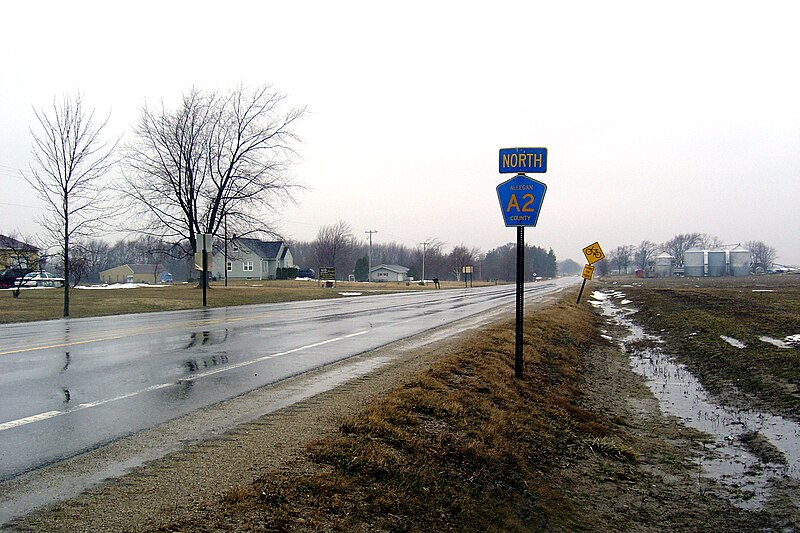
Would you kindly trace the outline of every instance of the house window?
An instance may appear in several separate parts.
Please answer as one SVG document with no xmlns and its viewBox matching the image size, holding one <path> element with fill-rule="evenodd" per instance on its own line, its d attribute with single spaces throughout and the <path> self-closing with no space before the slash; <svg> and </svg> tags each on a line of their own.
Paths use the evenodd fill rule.
<svg viewBox="0 0 800 533">
<path fill-rule="evenodd" d="M 253 265 L 253 261 L 243 261 L 243 271 L 253 271 L 254 269 Z"/>
<path fill-rule="evenodd" d="M 240 250 L 239 247 L 238 243 L 233 243 L 232 248 L 233 249 L 233 253 L 239 253 Z"/>
<path fill-rule="evenodd" d="M 232 261 L 227 261 L 226 266 L 226 270 L 229 272 L 233 271 L 232 270 Z"/>
</svg>

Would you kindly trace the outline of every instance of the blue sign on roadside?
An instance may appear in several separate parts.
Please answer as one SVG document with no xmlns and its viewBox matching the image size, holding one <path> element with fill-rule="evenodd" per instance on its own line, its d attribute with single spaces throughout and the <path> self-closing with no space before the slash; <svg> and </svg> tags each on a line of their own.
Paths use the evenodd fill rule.
<svg viewBox="0 0 800 533">
<path fill-rule="evenodd" d="M 547 168 L 547 148 L 508 148 L 499 150 L 499 173 L 545 173 Z"/>
<path fill-rule="evenodd" d="M 546 185 L 523 174 L 519 174 L 497 186 L 497 193 L 504 221 L 506 226 L 536 226 L 546 189 Z"/>
</svg>

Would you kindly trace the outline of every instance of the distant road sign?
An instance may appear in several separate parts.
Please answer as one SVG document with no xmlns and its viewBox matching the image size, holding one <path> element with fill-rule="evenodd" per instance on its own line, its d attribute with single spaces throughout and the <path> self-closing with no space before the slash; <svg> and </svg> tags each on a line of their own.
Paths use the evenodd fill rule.
<svg viewBox="0 0 800 533">
<path fill-rule="evenodd" d="M 605 256 L 598 242 L 596 242 L 584 248 L 583 251 L 588 263 L 591 265 L 605 258 Z"/>
<path fill-rule="evenodd" d="M 547 148 L 508 148 L 499 150 L 499 173 L 545 173 L 547 168 Z"/>
<path fill-rule="evenodd" d="M 591 280 L 592 278 L 593 272 L 595 267 L 591 265 L 585 265 L 583 269 L 582 276 L 584 279 Z"/>
<path fill-rule="evenodd" d="M 497 192 L 503 218 L 506 226 L 536 226 L 541 207 L 546 190 L 546 185 L 523 174 L 519 174 L 497 186 Z"/>
<path fill-rule="evenodd" d="M 333 267 L 320 267 L 319 272 L 319 279 L 323 281 L 331 281 L 336 279 L 336 269 Z"/>
</svg>

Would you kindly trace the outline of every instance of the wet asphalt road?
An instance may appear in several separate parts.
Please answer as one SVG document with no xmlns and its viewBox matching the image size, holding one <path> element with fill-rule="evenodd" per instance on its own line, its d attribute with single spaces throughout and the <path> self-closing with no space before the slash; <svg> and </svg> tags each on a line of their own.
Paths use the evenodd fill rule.
<svg viewBox="0 0 800 533">
<path fill-rule="evenodd" d="M 16 324 L 0 326 L 0 482 L 25 473 L 268 384 L 500 306 L 514 307 L 514 285 L 481 288 L 435 291 L 238 307 Z M 526 285 L 526 301 L 574 282 L 574 278 Z"/>
</svg>

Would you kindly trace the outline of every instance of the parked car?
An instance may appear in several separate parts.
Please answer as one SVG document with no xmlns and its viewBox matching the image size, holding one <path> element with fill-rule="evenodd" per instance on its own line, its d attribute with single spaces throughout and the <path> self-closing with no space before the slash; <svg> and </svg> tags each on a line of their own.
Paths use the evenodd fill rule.
<svg viewBox="0 0 800 533">
<path fill-rule="evenodd" d="M 33 287 L 37 286 L 42 287 L 61 287 L 64 283 L 64 278 L 60 278 L 48 272 L 40 272 L 36 271 L 24 275 L 21 283 L 20 284 L 21 287 Z"/>
<path fill-rule="evenodd" d="M 298 270 L 297 277 L 302 278 L 309 278 L 313 279 L 316 278 L 316 273 L 314 269 L 310 268 L 302 268 Z"/>
<path fill-rule="evenodd" d="M 12 288 L 16 286 L 17 279 L 33 271 L 27 268 L 11 268 L 9 267 L 0 272 L 0 288 Z"/>
</svg>

